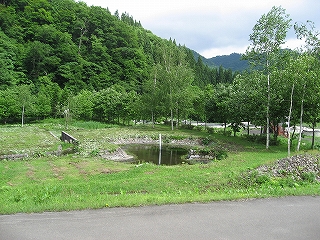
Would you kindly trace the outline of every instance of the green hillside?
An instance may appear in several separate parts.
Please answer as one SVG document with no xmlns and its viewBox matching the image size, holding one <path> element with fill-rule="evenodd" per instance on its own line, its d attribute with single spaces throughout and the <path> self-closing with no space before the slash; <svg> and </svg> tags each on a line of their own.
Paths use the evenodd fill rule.
<svg viewBox="0 0 320 240">
<path fill-rule="evenodd" d="M 83 2 L 76 2 L 72 0 L 34 0 L 30 1 L 20 0 L 0 1 L 0 50 L 2 65 L 2 78 L 0 84 L 0 88 L 4 89 L 9 86 L 24 83 L 30 83 L 39 84 L 43 77 L 63 88 L 67 87 L 74 92 L 78 92 L 83 89 L 100 90 L 118 84 L 129 90 L 141 92 L 142 83 L 150 77 L 151 66 L 161 61 L 164 55 L 163 46 L 171 43 L 173 48 L 179 49 L 183 52 L 186 63 L 195 71 L 195 62 L 188 48 L 176 45 L 175 41 L 162 39 L 142 27 L 141 23 L 127 13 L 120 13 L 111 14 L 109 10 L 96 6 L 89 7 Z M 211 76 L 208 83 L 214 83 L 218 81 Z M 195 84 L 199 86 L 200 79 L 195 79 Z"/>
<path fill-rule="evenodd" d="M 233 53 L 229 55 L 226 55 L 218 56 L 210 58 L 206 58 L 202 56 L 198 53 L 197 52 L 193 52 L 196 60 L 200 56 L 202 59 L 203 63 L 212 68 L 216 68 L 220 66 L 221 66 L 225 69 L 230 69 L 235 72 L 240 72 L 245 70 L 249 68 L 249 65 L 247 60 L 242 60 L 242 55 L 238 53 Z"/>
<path fill-rule="evenodd" d="M 227 69 L 231 69 L 234 71 L 242 71 L 246 69 L 248 69 L 249 65 L 247 60 L 242 60 L 242 55 L 238 53 L 233 53 L 229 55 L 218 56 L 211 58 L 207 60 L 207 63 L 216 66 L 222 66 L 222 67 Z"/>
<path fill-rule="evenodd" d="M 194 93 L 208 85 L 215 85 L 219 83 L 231 83 L 235 77 L 233 73 L 223 68 L 210 68 L 200 59 L 195 59 L 192 51 L 185 46 L 178 45 L 173 39 L 163 39 L 155 35 L 149 30 L 143 28 L 142 24 L 127 13 L 112 13 L 107 9 L 97 6 L 88 6 L 83 2 L 77 2 L 73 0 L 18 0 L 0 1 L 0 123 L 13 122 L 18 122 L 24 114 L 30 119 L 34 119 L 63 116 L 67 111 L 71 111 L 70 115 L 79 119 L 105 121 L 112 122 L 116 119 L 141 119 L 146 114 L 150 116 L 151 112 L 159 117 L 168 117 L 171 112 L 185 111 L 184 115 L 191 115 L 193 97 L 189 92 Z M 185 102 L 188 94 L 188 103 Z"/>
</svg>

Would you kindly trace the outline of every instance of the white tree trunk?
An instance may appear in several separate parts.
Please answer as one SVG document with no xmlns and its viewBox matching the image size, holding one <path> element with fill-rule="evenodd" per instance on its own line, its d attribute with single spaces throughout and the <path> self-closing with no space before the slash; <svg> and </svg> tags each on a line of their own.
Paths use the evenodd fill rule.
<svg viewBox="0 0 320 240">
<path fill-rule="evenodd" d="M 267 94 L 268 95 L 267 98 L 267 114 L 266 112 L 267 118 L 267 127 L 266 125 L 267 129 L 266 129 L 267 131 L 266 148 L 267 149 L 269 149 L 270 137 L 270 128 L 269 130 L 270 124 L 269 112 L 270 110 L 270 74 L 268 74 L 267 79 L 268 79 Z"/>
<path fill-rule="evenodd" d="M 300 147 L 302 138 L 302 129 L 303 119 L 304 103 L 304 95 L 306 84 L 304 84 L 303 89 L 303 94 L 301 102 L 300 117 L 300 128 L 298 141 L 297 145 L 297 149 L 295 150 L 300 151 Z"/>
<path fill-rule="evenodd" d="M 290 123 L 292 111 L 293 101 L 293 99 L 294 85 L 293 83 L 290 99 L 290 106 L 288 120 L 288 157 L 290 157 L 291 142 L 290 127 Z"/>
<path fill-rule="evenodd" d="M 22 108 L 21 121 L 21 125 L 23 128 L 24 124 L 24 117 L 25 109 L 25 105 L 23 104 Z"/>
<path fill-rule="evenodd" d="M 173 110 L 171 107 L 171 130 L 173 131 L 174 130 L 173 117 Z"/>
</svg>

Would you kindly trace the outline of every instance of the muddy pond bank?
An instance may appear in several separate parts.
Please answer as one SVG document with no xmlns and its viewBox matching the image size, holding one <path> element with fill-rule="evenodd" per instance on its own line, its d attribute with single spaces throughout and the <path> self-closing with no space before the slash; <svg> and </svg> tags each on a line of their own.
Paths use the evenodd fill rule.
<svg viewBox="0 0 320 240">
<path fill-rule="evenodd" d="M 170 165 L 202 163 L 207 163 L 215 158 L 209 157 L 211 156 L 200 155 L 193 149 L 199 149 L 203 148 L 201 139 L 164 139 L 163 143 L 161 146 L 161 152 L 159 146 L 159 140 L 146 137 L 141 138 L 135 138 L 115 139 L 111 142 L 120 146 L 117 150 L 111 152 L 107 151 L 104 151 L 99 155 L 104 158 L 115 161 L 131 162 L 138 163 L 143 162 L 147 162 L 156 164 L 161 165 Z"/>
</svg>

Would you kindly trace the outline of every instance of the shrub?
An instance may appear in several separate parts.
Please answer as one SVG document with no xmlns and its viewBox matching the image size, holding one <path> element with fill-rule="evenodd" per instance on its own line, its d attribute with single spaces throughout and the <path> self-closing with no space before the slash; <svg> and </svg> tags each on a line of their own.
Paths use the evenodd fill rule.
<svg viewBox="0 0 320 240">
<path fill-rule="evenodd" d="M 260 144 L 265 144 L 266 142 L 267 136 L 265 135 L 245 135 L 245 137 L 248 141 L 253 142 Z M 280 140 L 274 139 L 275 138 L 270 138 L 270 140 L 269 145 L 272 146 L 276 146 L 280 144 Z"/>
<path fill-rule="evenodd" d="M 267 184 L 271 182 L 271 179 L 269 175 L 260 173 L 256 170 L 250 170 L 252 171 L 248 171 L 242 174 L 241 174 L 239 178 L 238 177 L 235 183 L 237 187 L 237 185 L 239 185 L 243 187 L 248 188 L 254 186 L 260 185 Z"/>
<path fill-rule="evenodd" d="M 209 156 L 211 160 L 212 159 L 221 160 L 226 158 L 228 155 L 226 151 L 222 149 L 206 147 L 207 148 L 204 148 L 196 150 L 196 154 L 199 154 L 201 156 Z"/>
<path fill-rule="evenodd" d="M 186 139 L 186 137 L 182 135 L 172 135 L 167 137 L 169 138 L 167 139 L 176 140 L 182 140 Z"/>
<path fill-rule="evenodd" d="M 216 150 L 215 151 L 215 157 L 217 160 L 221 160 L 227 158 L 228 154 L 227 155 L 227 151 L 220 149 Z"/>
<path fill-rule="evenodd" d="M 233 131 L 229 129 L 223 130 L 225 129 L 218 129 L 217 128 L 216 133 L 227 136 L 231 136 L 232 132 Z"/>
<path fill-rule="evenodd" d="M 203 131 L 205 129 L 204 126 L 198 125 L 199 126 L 195 126 L 195 130 L 199 131 Z"/>
<path fill-rule="evenodd" d="M 204 145 L 210 145 L 208 144 L 212 143 L 212 139 L 208 138 L 210 137 L 204 137 L 206 138 L 201 138 L 201 143 Z"/>
<path fill-rule="evenodd" d="M 301 173 L 301 179 L 304 181 L 311 182 L 309 183 L 315 182 L 316 176 L 316 174 L 312 172 L 305 172 Z"/>
<path fill-rule="evenodd" d="M 211 134 L 215 133 L 215 129 L 213 128 L 207 128 L 207 132 L 210 134 Z"/>
<path fill-rule="evenodd" d="M 165 120 L 164 123 L 164 125 L 166 125 L 170 126 L 171 124 L 171 120 Z M 173 125 L 175 126 L 176 125 L 176 121 L 173 121 Z"/>
<path fill-rule="evenodd" d="M 181 127 L 183 129 L 193 130 L 195 126 L 190 124 L 182 124 Z"/>
</svg>

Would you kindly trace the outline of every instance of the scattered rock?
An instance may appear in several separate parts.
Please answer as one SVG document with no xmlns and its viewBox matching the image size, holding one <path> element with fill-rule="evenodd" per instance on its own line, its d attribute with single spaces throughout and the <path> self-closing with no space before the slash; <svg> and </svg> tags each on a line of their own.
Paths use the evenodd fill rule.
<svg viewBox="0 0 320 240">
<path fill-rule="evenodd" d="M 110 152 L 107 150 L 100 154 L 101 157 L 109 160 L 120 161 L 133 161 L 134 159 L 134 157 L 127 154 L 124 150 L 119 147 L 118 149 L 112 152 Z"/>
<path fill-rule="evenodd" d="M 196 164 L 201 163 L 206 164 L 216 159 L 214 158 L 216 157 L 206 154 L 202 154 L 198 151 L 191 149 L 190 149 L 188 154 L 185 160 L 187 163 L 192 164 Z"/>
<path fill-rule="evenodd" d="M 29 155 L 27 154 L 12 154 L 8 155 L 0 155 L 0 160 L 5 160 L 3 159 L 12 160 L 26 158 L 28 158 Z"/>
<path fill-rule="evenodd" d="M 306 154 L 304 155 L 299 155 L 293 156 L 289 158 L 285 158 L 277 161 L 274 165 L 270 166 L 263 165 L 257 169 L 261 174 L 270 173 L 272 176 L 277 177 L 292 176 L 295 180 L 299 180 L 303 179 L 303 175 L 307 173 L 311 173 L 315 175 L 317 181 L 320 181 L 320 167 L 319 156 L 310 155 Z"/>
<path fill-rule="evenodd" d="M 154 139 L 147 136 L 143 137 L 127 138 L 111 139 L 110 138 L 110 142 L 121 145 L 128 144 L 159 144 L 159 140 L 158 139 Z M 165 144 L 182 145 L 201 145 L 201 141 L 198 139 L 182 139 L 180 140 L 167 138 L 163 137 L 163 141 L 161 141 Z"/>
<path fill-rule="evenodd" d="M 121 138 L 112 140 L 110 141 L 114 143 L 115 144 L 150 144 L 155 143 L 158 141 L 151 139 L 153 138 L 145 137 L 141 138 L 143 137 L 140 138 Z"/>
</svg>

